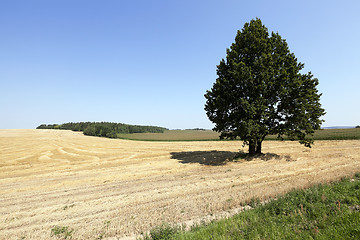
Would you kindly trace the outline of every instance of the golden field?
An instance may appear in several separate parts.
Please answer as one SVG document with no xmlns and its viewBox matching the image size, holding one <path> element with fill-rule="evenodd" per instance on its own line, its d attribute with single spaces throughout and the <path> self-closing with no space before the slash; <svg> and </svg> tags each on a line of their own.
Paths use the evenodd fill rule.
<svg viewBox="0 0 360 240">
<path fill-rule="evenodd" d="M 360 140 L 334 141 L 316 141 L 314 147 L 309 149 L 296 142 L 267 141 L 263 143 L 264 157 L 248 160 L 230 161 L 239 150 L 243 150 L 241 141 L 158 142 L 145 142 L 84 136 L 82 133 L 62 130 L 0 130 L 0 239 L 52 239 L 51 230 L 56 226 L 67 226 L 73 230 L 72 239 L 120 238 L 137 235 L 164 222 L 183 223 L 239 208 L 253 197 L 268 198 L 295 188 L 302 188 L 321 182 L 328 182 L 360 171 Z"/>
</svg>

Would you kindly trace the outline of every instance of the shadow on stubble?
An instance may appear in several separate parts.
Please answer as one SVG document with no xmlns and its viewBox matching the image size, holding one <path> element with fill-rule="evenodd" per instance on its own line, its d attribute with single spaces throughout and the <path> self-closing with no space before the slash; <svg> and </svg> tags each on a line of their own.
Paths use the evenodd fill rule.
<svg viewBox="0 0 360 240">
<path fill-rule="evenodd" d="M 277 154 L 272 153 L 258 154 L 251 157 L 248 153 L 242 152 L 220 151 L 213 150 L 215 151 L 199 151 L 177 152 L 171 152 L 171 159 L 177 159 L 180 163 L 184 164 L 193 163 L 197 163 L 202 165 L 215 166 L 220 166 L 225 165 L 229 162 L 242 160 L 251 161 L 258 159 L 263 161 L 276 160 L 280 160 L 284 157 L 286 161 L 291 161 L 290 156 L 281 156 Z"/>
</svg>

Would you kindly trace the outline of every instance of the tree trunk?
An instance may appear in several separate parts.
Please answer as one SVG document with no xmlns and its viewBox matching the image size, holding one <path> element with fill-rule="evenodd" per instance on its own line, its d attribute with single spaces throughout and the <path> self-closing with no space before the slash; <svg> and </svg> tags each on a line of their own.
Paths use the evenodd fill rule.
<svg viewBox="0 0 360 240">
<path fill-rule="evenodd" d="M 256 147 L 256 154 L 261 154 L 262 152 L 262 141 L 258 141 Z"/>
<path fill-rule="evenodd" d="M 252 156 L 256 154 L 256 146 L 255 141 L 251 140 L 249 142 L 249 155 Z"/>
</svg>

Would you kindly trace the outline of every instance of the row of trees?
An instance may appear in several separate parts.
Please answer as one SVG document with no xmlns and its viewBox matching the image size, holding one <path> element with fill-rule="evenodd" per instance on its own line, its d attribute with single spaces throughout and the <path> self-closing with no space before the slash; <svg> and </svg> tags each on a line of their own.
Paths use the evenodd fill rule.
<svg viewBox="0 0 360 240">
<path fill-rule="evenodd" d="M 79 122 L 75 123 L 71 122 L 70 123 L 58 124 L 42 124 L 36 128 L 39 129 L 58 129 L 63 130 L 82 131 L 85 135 L 94 136 L 113 138 L 117 138 L 117 134 L 122 133 L 122 134 L 133 133 L 162 133 L 167 129 L 162 127 L 152 126 L 146 126 L 132 125 L 120 123 L 102 122 Z"/>
<path fill-rule="evenodd" d="M 184 130 L 189 130 L 202 131 L 206 131 L 206 129 L 202 128 L 194 128 L 190 129 L 186 129 Z"/>
</svg>

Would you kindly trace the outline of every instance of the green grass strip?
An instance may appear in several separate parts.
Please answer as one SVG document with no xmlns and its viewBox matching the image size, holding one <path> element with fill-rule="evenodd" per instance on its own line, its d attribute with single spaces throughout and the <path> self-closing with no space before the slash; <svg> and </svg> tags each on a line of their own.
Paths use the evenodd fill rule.
<svg viewBox="0 0 360 240">
<path fill-rule="evenodd" d="M 206 225 L 194 227 L 191 231 L 187 232 L 183 231 L 180 227 L 173 227 L 166 225 L 154 229 L 143 238 L 147 240 L 174 239 L 188 240 L 199 239 L 360 239 L 360 174 L 356 174 L 353 178 L 325 185 L 317 185 L 305 190 L 294 190 L 283 196 L 264 205 L 260 205 L 252 210 L 246 211 L 227 219 L 213 222 Z"/>
</svg>

